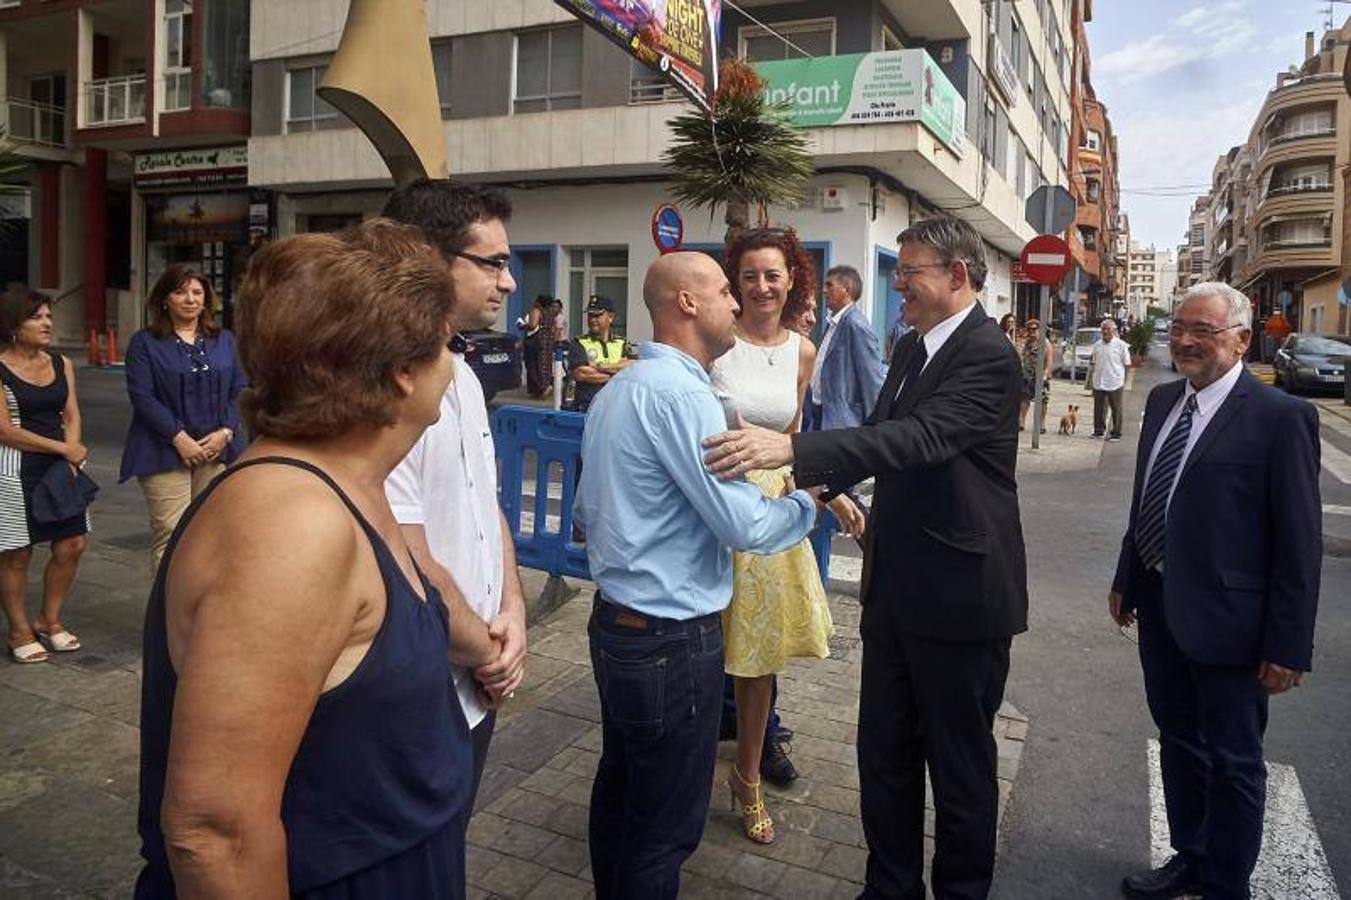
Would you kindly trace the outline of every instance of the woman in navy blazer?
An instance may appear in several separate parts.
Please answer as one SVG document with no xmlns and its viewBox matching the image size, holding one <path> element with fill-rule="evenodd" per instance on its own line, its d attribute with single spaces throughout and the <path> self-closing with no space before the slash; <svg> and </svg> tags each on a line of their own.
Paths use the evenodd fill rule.
<svg viewBox="0 0 1351 900">
<path fill-rule="evenodd" d="M 214 296 L 208 279 L 184 264 L 168 268 L 155 284 L 147 302 L 148 326 L 134 335 L 126 351 L 126 381 L 133 414 L 122 457 L 120 482 L 136 476 L 145 496 L 150 517 L 152 554 L 157 567 L 173 530 L 187 506 L 244 448 L 236 402 L 247 381 L 237 359 L 233 335 L 215 325 L 213 315 Z"/>
</svg>

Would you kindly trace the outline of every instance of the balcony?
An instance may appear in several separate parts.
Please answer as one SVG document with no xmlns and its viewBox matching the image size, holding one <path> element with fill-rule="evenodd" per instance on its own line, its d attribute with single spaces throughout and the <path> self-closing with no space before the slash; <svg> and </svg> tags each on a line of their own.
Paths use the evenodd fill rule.
<svg viewBox="0 0 1351 900">
<path fill-rule="evenodd" d="M 1258 172 L 1278 164 L 1313 159 L 1332 159 L 1338 156 L 1338 139 L 1335 131 L 1308 134 L 1302 134 L 1287 140 L 1279 141 L 1273 140 L 1266 142 L 1259 153 L 1258 164 Z"/>
<path fill-rule="evenodd" d="M 648 104 L 672 102 L 679 102 L 684 100 L 684 95 L 662 75 L 632 75 L 630 82 L 630 104 Z"/>
<path fill-rule="evenodd" d="M 1294 189 L 1290 190 L 1274 189 L 1258 204 L 1253 221 L 1260 227 L 1261 223 L 1277 216 L 1284 218 L 1311 218 L 1332 213 L 1334 203 L 1334 198 L 1330 186 L 1321 190 Z"/>
<path fill-rule="evenodd" d="M 93 80 L 85 84 L 85 108 L 84 127 L 90 128 L 138 124 L 145 121 L 145 95 L 146 79 L 144 73 Z"/>
<path fill-rule="evenodd" d="M 66 147 L 65 107 L 39 103 L 19 98 L 6 98 L 6 137 L 18 143 L 49 147 Z"/>
<path fill-rule="evenodd" d="M 1300 131 L 1295 131 L 1273 135 L 1266 141 L 1266 147 L 1272 147 L 1290 142 L 1308 139 L 1335 137 L 1337 129 L 1329 127 L 1320 129 Z"/>
</svg>

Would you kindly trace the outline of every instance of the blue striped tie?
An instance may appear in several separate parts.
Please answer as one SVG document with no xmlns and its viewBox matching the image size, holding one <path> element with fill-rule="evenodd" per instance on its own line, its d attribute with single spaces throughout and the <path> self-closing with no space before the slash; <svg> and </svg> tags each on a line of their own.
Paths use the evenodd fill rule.
<svg viewBox="0 0 1351 900">
<path fill-rule="evenodd" d="M 1147 483 L 1136 524 L 1135 546 L 1146 569 L 1156 569 L 1163 562 L 1168 498 L 1186 449 L 1191 428 L 1193 414 L 1197 407 L 1195 393 L 1187 398 L 1181 414 L 1168 435 L 1156 458 Z"/>
</svg>

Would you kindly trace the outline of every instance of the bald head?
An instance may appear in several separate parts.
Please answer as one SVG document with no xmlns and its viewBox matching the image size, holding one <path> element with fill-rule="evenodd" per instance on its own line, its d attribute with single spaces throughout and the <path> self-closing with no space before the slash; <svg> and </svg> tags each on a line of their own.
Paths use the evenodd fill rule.
<svg viewBox="0 0 1351 900">
<path fill-rule="evenodd" d="M 655 340 L 677 347 L 708 366 L 735 343 L 735 315 L 738 307 L 725 274 L 712 258 L 701 252 L 678 252 L 661 256 L 649 267 L 644 282 L 643 297 L 652 319 Z"/>
<path fill-rule="evenodd" d="M 711 257 L 703 253 L 684 251 L 667 254 L 660 257 L 649 267 L 644 282 L 643 293 L 644 301 L 655 322 L 656 318 L 663 308 L 671 304 L 681 291 L 694 293 L 704 282 L 723 278 L 723 273 Z"/>
</svg>

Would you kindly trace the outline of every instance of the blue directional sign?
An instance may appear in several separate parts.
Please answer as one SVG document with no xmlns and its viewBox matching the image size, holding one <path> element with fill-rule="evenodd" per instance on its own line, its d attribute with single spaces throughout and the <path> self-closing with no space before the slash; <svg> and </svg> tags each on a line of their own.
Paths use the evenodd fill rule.
<svg viewBox="0 0 1351 900">
<path fill-rule="evenodd" d="M 684 230 L 683 221 L 676 207 L 669 204 L 663 204 L 655 210 L 652 221 L 652 236 L 655 246 L 662 255 L 679 250 L 683 242 Z"/>
</svg>

